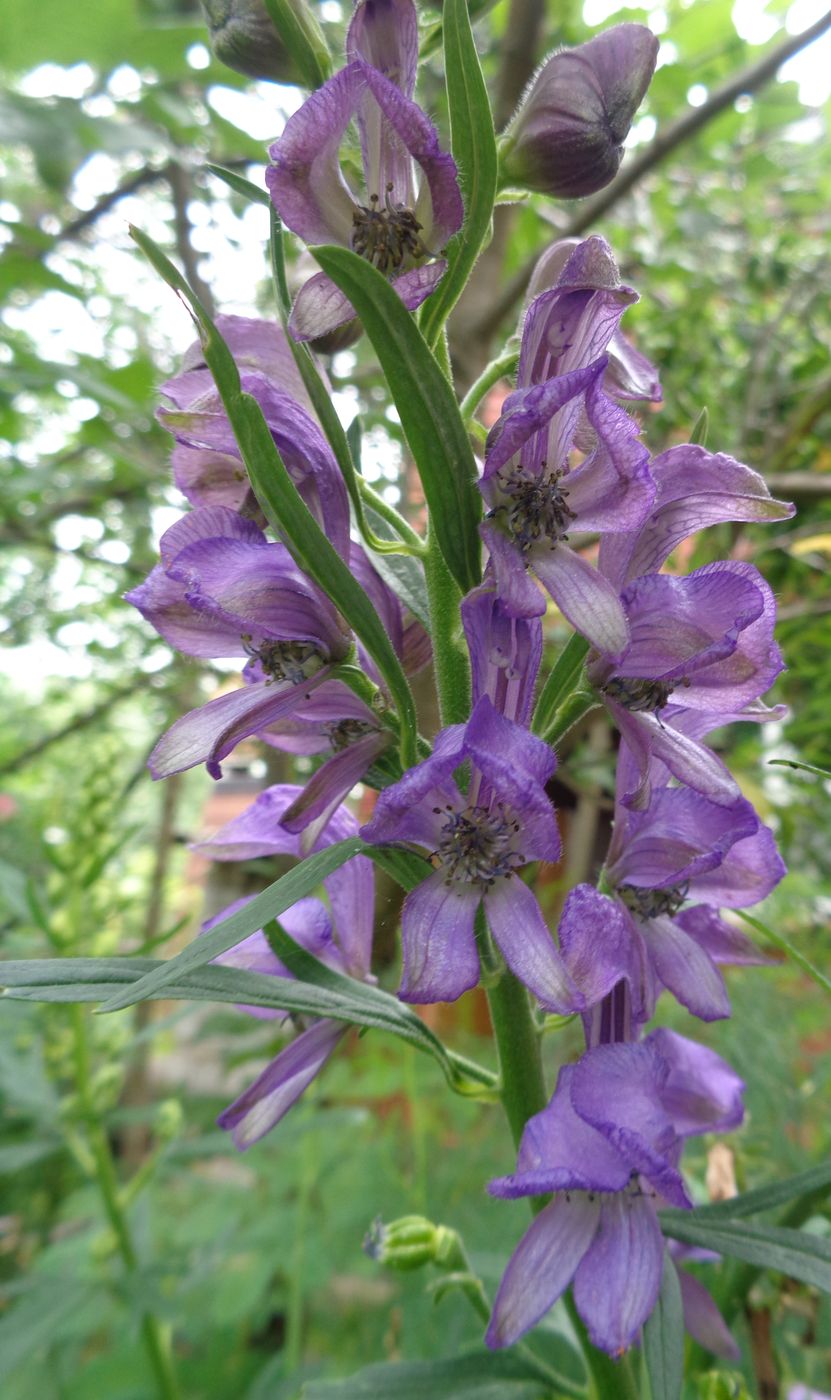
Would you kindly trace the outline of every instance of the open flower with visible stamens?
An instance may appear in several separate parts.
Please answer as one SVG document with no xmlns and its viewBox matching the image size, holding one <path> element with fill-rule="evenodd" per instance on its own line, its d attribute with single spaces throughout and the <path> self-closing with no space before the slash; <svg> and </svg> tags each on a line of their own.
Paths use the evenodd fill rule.
<svg viewBox="0 0 831 1400">
<path fill-rule="evenodd" d="M 222 696 L 178 719 L 157 744 L 148 762 L 154 777 L 161 778 L 205 762 L 212 776 L 221 777 L 220 762 L 240 740 L 257 732 L 297 706 L 299 691 L 307 695 L 326 680 L 332 665 L 346 656 L 350 641 L 331 602 L 297 567 L 283 544 L 270 543 L 254 523 L 220 506 L 191 511 L 167 531 L 160 542 L 161 561 L 144 583 L 125 596 L 170 644 L 187 655 L 220 658 L 247 657 L 244 688 Z"/>
<path fill-rule="evenodd" d="M 719 966 L 725 964 L 749 964 L 765 962 L 745 933 L 721 920 L 718 909 L 747 907 L 765 899 L 786 872 L 770 829 L 763 824 L 751 804 L 742 798 L 727 807 L 686 788 L 654 786 L 647 811 L 632 811 L 618 801 L 605 873 L 608 896 L 584 884 L 574 888 L 566 900 L 558 931 L 562 957 L 579 987 L 583 981 L 579 970 L 590 965 L 601 990 L 599 968 L 607 968 L 607 986 L 615 965 L 628 986 L 631 1021 L 640 1025 L 652 1018 L 659 993 L 666 987 L 691 1013 L 707 1021 L 729 1016 L 730 1004 Z M 632 780 L 633 761 L 624 744 L 619 755 L 618 790 L 623 793 Z"/>
<path fill-rule="evenodd" d="M 407 895 L 402 912 L 403 966 L 400 997 L 413 1002 L 452 1001 L 479 982 L 479 962 L 474 925 L 481 904 L 492 935 L 508 965 L 544 1005 L 558 1011 L 572 1004 L 575 993 L 534 895 L 517 874 L 530 860 L 558 860 L 560 842 L 553 810 L 544 788 L 556 765 L 554 754 L 544 743 L 496 712 L 487 694 L 479 699 L 467 724 L 448 727 L 437 736 L 433 754 L 380 794 L 373 818 L 360 833 L 368 842 L 408 844 L 428 855 L 435 871 Z M 470 763 L 470 783 L 465 792 L 455 781 L 453 773 Z"/>
<path fill-rule="evenodd" d="M 493 1347 L 510 1346 L 539 1321 L 572 1281 L 574 1301 L 595 1345 L 615 1356 L 630 1347 L 658 1300 L 665 1246 L 655 1207 L 663 1202 L 682 1208 L 692 1207 L 678 1166 L 684 1138 L 690 1135 L 732 1129 L 742 1121 L 741 1082 L 719 1055 L 662 1029 L 638 1044 L 603 1044 L 587 1052 L 577 1064 L 562 1067 L 550 1105 L 529 1120 L 523 1132 L 515 1174 L 489 1183 L 490 1194 L 507 1199 L 553 1193 L 553 1199 L 539 1214 L 513 1253 L 497 1293 L 486 1341 Z"/>
<path fill-rule="evenodd" d="M 582 532 L 637 531 L 651 510 L 655 490 L 648 466 L 648 452 L 638 440 L 639 426 L 603 390 L 609 367 L 609 352 L 625 309 L 637 300 L 637 292 L 622 283 L 609 245 L 596 235 L 575 246 L 553 285 L 530 302 L 523 324 L 516 390 L 506 398 L 499 419 L 488 435 L 481 489 L 489 508 L 481 532 L 491 554 L 498 590 L 507 610 L 517 616 L 542 615 L 546 603 L 528 572 L 534 574 L 576 629 L 607 652 L 621 651 L 627 643 L 627 627 L 617 590 L 568 541 Z M 585 455 L 576 466 L 571 457 L 575 448 Z"/>
<path fill-rule="evenodd" d="M 682 782 L 718 802 L 733 804 L 740 795 L 738 786 L 719 758 L 674 721 L 677 713 L 691 708 L 730 714 L 757 700 L 771 685 L 784 666 L 774 638 L 775 602 L 771 590 L 754 565 L 732 561 L 720 561 L 703 567 L 684 577 L 649 573 L 629 583 L 620 594 L 630 633 L 629 645 L 616 657 L 597 651 L 588 660 L 587 675 L 600 692 L 638 767 L 632 790 L 622 798 L 627 805 L 648 805 L 651 759 L 659 759 Z"/>
<path fill-rule="evenodd" d="M 272 164 L 265 173 L 269 192 L 283 222 L 308 243 L 335 243 L 352 249 L 389 277 L 407 309 L 414 309 L 430 294 L 445 270 L 445 263 L 435 257 L 463 220 L 463 209 L 453 157 L 441 151 L 436 129 L 412 99 L 417 65 L 417 19 L 411 0 L 363 0 L 354 14 L 347 39 L 348 65 L 322 86 L 290 117 L 280 138 L 268 149 Z M 355 316 L 350 302 L 322 272 L 312 277 L 299 292 L 290 315 L 290 331 L 299 341 L 323 337 Z M 339 152 L 352 120 L 357 122 L 361 144 L 363 188 L 352 188 L 339 162 Z"/>
</svg>

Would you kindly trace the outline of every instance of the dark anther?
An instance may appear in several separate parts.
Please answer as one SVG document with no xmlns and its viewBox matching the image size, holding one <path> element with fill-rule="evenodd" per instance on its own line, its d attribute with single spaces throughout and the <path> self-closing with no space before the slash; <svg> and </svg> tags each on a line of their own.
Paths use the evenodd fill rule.
<svg viewBox="0 0 831 1400">
<path fill-rule="evenodd" d="M 673 918 L 680 910 L 688 894 L 689 882 L 662 889 L 653 889 L 624 884 L 617 887 L 617 895 L 629 910 L 637 917 L 645 919 L 668 915 Z"/>
<path fill-rule="evenodd" d="M 430 254 L 419 235 L 422 227 L 412 210 L 403 205 L 392 205 L 390 198 L 393 185 L 387 184 L 384 206 L 380 207 L 379 195 L 371 195 L 369 204 L 354 207 L 351 248 L 385 274 L 399 269 L 407 258 L 415 262 Z"/>
<path fill-rule="evenodd" d="M 631 712 L 654 712 L 665 707 L 675 688 L 674 683 L 663 681 L 635 678 L 613 677 L 601 688 L 608 698 L 620 704 Z"/>
</svg>

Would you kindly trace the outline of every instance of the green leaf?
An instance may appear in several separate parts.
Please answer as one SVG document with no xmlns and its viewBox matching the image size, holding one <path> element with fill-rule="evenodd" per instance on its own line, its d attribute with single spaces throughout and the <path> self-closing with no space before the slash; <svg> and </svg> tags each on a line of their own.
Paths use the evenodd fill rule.
<svg viewBox="0 0 831 1400">
<path fill-rule="evenodd" d="M 179 954 L 142 978 L 128 994 L 120 993 L 102 1006 L 103 1011 L 116 1010 L 145 998 L 197 968 L 202 967 L 218 956 L 264 926 L 270 920 L 276 918 L 298 900 L 307 896 L 330 874 L 364 849 L 364 843 L 356 836 L 328 847 L 304 860 L 231 916 L 196 938 Z"/>
<path fill-rule="evenodd" d="M 301 1393 L 302 1400 L 394 1400 L 548 1400 L 552 1386 L 537 1373 L 530 1357 L 480 1350 L 449 1359 L 373 1365 L 344 1380 L 307 1382 Z"/>
<path fill-rule="evenodd" d="M 434 531 L 449 570 L 465 593 L 478 584 L 481 576 L 480 547 L 477 525 L 482 505 L 476 485 L 476 466 L 468 436 L 451 386 L 393 287 L 372 265 L 346 249 L 331 246 L 312 249 L 321 268 L 347 296 L 357 312 L 377 354 L 401 420 L 402 427 L 420 475 Z"/>
<path fill-rule="evenodd" d="M 323 85 L 330 76 L 332 69 L 331 57 L 326 41 L 310 7 L 292 0 L 265 0 L 265 6 L 274 27 L 302 77 L 306 86 L 315 89 Z"/>
<path fill-rule="evenodd" d="M 675 1210 L 663 1210 L 659 1214 L 664 1233 L 682 1242 L 712 1250 L 720 1254 L 734 1257 L 761 1268 L 781 1273 L 831 1293 L 831 1242 L 806 1232 L 778 1227 L 729 1221 L 721 1222 Z"/>
<path fill-rule="evenodd" d="M 782 766 L 797 770 L 802 770 L 821 777 L 827 778 L 831 778 L 831 770 L 804 762 L 793 760 L 783 760 L 775 759 L 769 761 L 769 766 Z"/>
<path fill-rule="evenodd" d="M 415 761 L 416 714 L 410 687 L 388 636 L 368 596 L 347 565 L 335 551 L 300 496 L 280 456 L 256 399 L 242 391 L 235 360 L 206 310 L 177 269 L 146 234 L 133 228 L 131 235 L 166 282 L 186 299 L 196 320 L 206 362 L 213 375 L 254 491 L 268 518 L 286 542 L 298 565 L 330 596 L 371 655 L 387 685 L 401 720 L 402 759 L 406 768 Z"/>
<path fill-rule="evenodd" d="M 723 1219 L 740 1218 L 777 1208 L 801 1197 L 820 1197 L 831 1190 L 831 1160 L 781 1181 L 745 1192 L 726 1200 L 696 1207 L 696 1218 L 707 1219 Z"/>
<path fill-rule="evenodd" d="M 409 554 L 389 553 L 378 554 L 374 553 L 371 562 L 384 581 L 418 620 L 429 630 L 429 605 L 422 563 Z M 376 537 L 391 540 L 395 538 L 393 528 L 368 503 L 365 508 L 367 522 Z"/>
<path fill-rule="evenodd" d="M 425 306 L 420 320 L 427 345 L 435 346 L 448 316 L 463 290 L 490 229 L 498 176 L 498 157 L 490 103 L 471 28 L 467 0 L 444 0 L 443 15 L 445 71 L 451 131 L 451 148 L 458 170 L 465 206 L 465 220 L 462 228 L 451 240 L 447 250 L 448 270 Z"/>
<path fill-rule="evenodd" d="M 248 201 L 271 207 L 270 199 L 266 189 L 255 184 L 234 171 L 213 163 L 206 163 L 203 168 L 220 180 Z"/>
<path fill-rule="evenodd" d="M 831 980 L 808 960 L 790 941 L 784 934 L 775 932 L 760 920 L 746 913 L 742 910 L 734 910 L 740 919 L 761 934 L 777 947 L 786 952 L 791 960 L 812 980 L 826 992 L 831 994 Z"/>
<path fill-rule="evenodd" d="M 532 732 L 543 735 L 553 723 L 559 707 L 577 686 L 589 647 L 588 640 L 575 633 L 569 639 L 559 656 L 543 687 L 536 704 L 532 721 Z"/>
<path fill-rule="evenodd" d="M 449 1051 L 417 1015 L 395 997 L 377 988 L 334 972 L 305 951 L 271 919 L 259 926 L 266 926 L 281 959 L 299 979 L 275 977 L 223 965 L 195 966 L 190 970 L 174 972 L 175 959 L 167 963 L 135 958 L 77 958 L 12 961 L 3 964 L 3 979 L 9 999 L 58 1003 L 104 1002 L 103 1010 L 134 1003 L 138 999 L 190 1000 L 240 1004 L 290 1011 L 295 1014 L 332 1019 L 392 1033 L 435 1059 L 453 1090 L 467 1097 L 492 1098 L 496 1079 L 491 1071 Z"/>
<path fill-rule="evenodd" d="M 665 1249 L 661 1287 L 657 1303 L 644 1328 L 644 1352 L 653 1400 L 679 1400 L 682 1391 L 684 1362 L 684 1323 L 681 1290 L 677 1272 L 669 1253 Z"/>
</svg>

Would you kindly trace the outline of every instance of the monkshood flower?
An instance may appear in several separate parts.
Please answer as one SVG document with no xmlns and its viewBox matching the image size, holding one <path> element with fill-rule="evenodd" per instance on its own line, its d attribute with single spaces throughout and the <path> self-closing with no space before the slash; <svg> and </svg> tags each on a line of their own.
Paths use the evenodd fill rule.
<svg viewBox="0 0 831 1400">
<path fill-rule="evenodd" d="M 416 308 L 435 287 L 446 265 L 435 257 L 463 221 L 463 208 L 453 158 L 440 150 L 436 129 L 413 100 L 418 49 L 416 12 L 411 0 L 365 0 L 354 13 L 347 39 L 348 65 L 316 91 L 288 121 L 280 138 L 268 149 L 272 164 L 265 174 L 270 196 L 284 223 L 308 243 L 335 243 L 352 249 L 388 276 L 408 310 Z M 289 322 L 291 333 L 300 341 L 324 336 L 354 317 L 354 308 L 323 273 L 313 276 L 297 295 Z M 359 128 L 364 189 L 354 190 L 338 161 L 339 150 L 353 119 Z"/>
<path fill-rule="evenodd" d="M 623 143 L 653 75 L 658 51 L 658 41 L 648 28 L 635 24 L 621 24 L 601 33 L 579 47 L 555 53 L 544 62 L 532 80 L 506 133 L 501 166 L 508 181 L 557 198 L 578 198 L 599 191 L 615 177 L 623 155 Z"/>
<path fill-rule="evenodd" d="M 764 478 L 751 468 L 724 454 L 712 454 L 699 445 L 686 444 L 672 447 L 652 460 L 651 472 L 656 484 L 656 494 L 652 509 L 639 532 L 625 534 L 607 531 L 600 541 L 599 568 L 616 585 L 621 586 L 629 580 L 658 570 L 678 544 L 700 529 L 727 521 L 762 522 L 788 519 L 796 512 L 793 504 L 772 498 Z"/>
<path fill-rule="evenodd" d="M 575 994 L 534 895 L 516 874 L 529 860 L 557 860 L 561 848 L 555 817 L 544 788 L 557 763 L 550 748 L 525 730 L 497 713 L 487 694 L 479 699 L 467 724 L 450 726 L 438 734 L 432 755 L 379 795 L 373 819 L 360 832 L 368 842 L 405 843 L 425 852 L 436 869 L 407 896 L 402 911 L 403 969 L 399 996 L 411 1002 L 452 1001 L 479 982 L 479 962 L 473 924 L 481 904 L 494 939 L 509 967 L 544 1005 L 556 1010 L 570 1005 Z M 472 769 L 469 790 L 464 794 L 453 779 L 454 771 L 467 761 Z"/>
<path fill-rule="evenodd" d="M 359 855 L 324 879 L 328 908 L 318 898 L 304 898 L 280 915 L 281 926 L 306 950 L 334 970 L 362 981 L 369 979 L 374 913 L 374 876 L 372 862 Z M 219 1126 L 229 1130 L 238 1149 L 245 1150 L 275 1126 L 317 1075 L 350 1027 L 344 1023 L 323 1019 L 312 1021 L 278 1054 L 252 1084 L 218 1119 Z M 195 849 L 215 860 L 239 860 L 272 855 L 300 856 L 299 841 L 281 826 L 282 815 L 298 797 L 300 789 L 292 785 L 277 785 L 261 793 L 251 808 L 227 824 L 209 840 L 195 845 Z M 215 959 L 219 963 L 276 977 L 289 978 L 293 976 L 275 955 L 262 931 L 258 931 Z M 357 821 L 343 808 L 332 817 L 325 835 L 315 843 L 315 850 L 356 834 Z M 251 1014 L 288 1021 L 288 1013 L 245 1007 Z M 248 901 L 242 899 L 204 926 L 208 929 Z"/>
<path fill-rule="evenodd" d="M 748 964 L 764 962 L 749 938 L 719 918 L 719 908 L 743 908 L 765 899 L 786 872 L 770 830 L 762 823 L 750 803 L 742 799 L 727 807 L 686 788 L 654 787 L 647 811 L 632 811 L 617 803 L 613 836 L 603 873 L 610 897 L 584 885 L 575 887 L 566 901 L 557 934 L 563 958 L 577 985 L 582 981 L 578 969 L 590 964 L 598 983 L 604 971 L 610 984 L 616 967 L 629 986 L 632 1022 L 643 1023 L 652 1017 L 660 990 L 667 988 L 691 1013 L 707 1021 L 730 1015 L 730 1006 L 719 963 Z M 624 791 L 632 777 L 625 772 L 632 760 L 622 745 L 619 787 Z"/>
<path fill-rule="evenodd" d="M 524 726 L 529 722 L 542 654 L 542 625 L 539 617 L 519 618 L 508 613 L 499 597 L 490 567 L 483 583 L 467 595 L 461 604 L 461 616 L 471 661 L 473 704 L 484 694 L 489 697 L 495 709 L 512 721 Z"/>
<path fill-rule="evenodd" d="M 215 506 L 190 512 L 167 531 L 160 541 L 161 562 L 143 584 L 125 596 L 172 646 L 186 655 L 217 658 L 247 657 L 244 688 L 218 698 L 178 719 L 157 744 L 148 762 L 154 778 L 161 778 L 205 762 L 212 776 L 221 777 L 220 761 L 244 738 L 254 734 L 296 707 L 299 694 L 308 694 L 325 681 L 333 664 L 346 656 L 350 642 L 332 602 L 298 569 L 284 545 L 269 542 L 255 524 L 230 510 Z"/>
<path fill-rule="evenodd" d="M 629 582 L 620 595 L 631 635 L 627 646 L 615 657 L 598 649 L 588 660 L 587 675 L 598 689 L 616 725 L 635 758 L 639 776 L 623 800 L 628 805 L 646 806 L 649 799 L 649 765 L 652 758 L 662 761 L 678 780 L 719 802 L 731 804 L 740 796 L 738 786 L 719 758 L 676 724 L 676 713 L 688 709 L 735 712 L 761 697 L 784 667 L 774 636 L 775 602 L 771 590 L 754 565 L 732 561 L 723 561 L 704 566 L 685 577 L 651 573 Z"/>
<path fill-rule="evenodd" d="M 238 317 L 218 317 L 218 325 L 232 351 L 240 373 L 242 389 L 257 400 L 288 471 L 301 496 L 335 548 L 346 558 L 349 548 L 349 506 L 344 480 L 329 445 L 311 414 L 307 394 L 282 331 L 268 323 Z M 233 431 L 210 372 L 193 360 L 202 352 L 198 344 L 186 353 L 183 370 L 161 386 L 176 407 L 159 409 L 157 417 L 177 441 L 172 456 L 175 483 L 192 504 L 199 506 L 219 505 L 253 514 L 257 509 Z"/>
<path fill-rule="evenodd" d="M 486 1342 L 493 1347 L 509 1346 L 535 1325 L 573 1281 L 573 1299 L 594 1344 L 614 1356 L 626 1351 L 655 1306 L 662 1276 L 664 1245 L 655 1205 L 666 1203 L 685 1209 L 692 1205 L 677 1165 L 686 1136 L 735 1128 L 742 1120 L 741 1081 L 718 1055 L 668 1031 L 659 1029 L 639 1044 L 604 1044 L 586 1053 L 576 1065 L 562 1067 L 551 1103 L 527 1122 L 520 1145 L 516 1174 L 490 1183 L 490 1194 L 508 1199 L 554 1193 L 554 1198 L 537 1217 L 511 1257 L 496 1297 Z"/>
<path fill-rule="evenodd" d="M 622 286 L 614 257 L 604 239 L 594 236 L 583 242 L 577 237 L 557 240 L 538 259 L 526 295 L 526 309 L 543 293 L 558 287 L 567 293 L 578 291 L 606 294 L 612 306 L 615 297 L 622 308 L 638 298 L 633 289 Z M 634 401 L 661 402 L 662 396 L 658 370 L 619 329 L 615 329 L 607 345 L 608 365 L 604 379 L 604 388 L 613 398 Z M 575 299 L 564 296 L 559 300 L 561 304 Z"/>
<path fill-rule="evenodd" d="M 568 543 L 573 534 L 625 528 L 637 530 L 650 509 L 654 494 L 646 449 L 637 441 L 638 427 L 600 388 L 607 358 L 603 356 L 585 368 L 574 369 L 528 388 L 520 388 L 506 399 L 500 418 L 488 437 L 481 489 L 489 509 L 480 530 L 490 554 L 500 597 L 507 611 L 517 616 L 542 615 L 546 601 L 528 571 L 532 570 L 572 625 L 605 653 L 620 655 L 628 643 L 627 622 L 617 589 Z M 579 466 L 569 468 L 569 455 L 583 409 L 596 439 L 594 448 Z M 534 333 L 535 322 L 529 314 L 524 339 Z"/>
</svg>

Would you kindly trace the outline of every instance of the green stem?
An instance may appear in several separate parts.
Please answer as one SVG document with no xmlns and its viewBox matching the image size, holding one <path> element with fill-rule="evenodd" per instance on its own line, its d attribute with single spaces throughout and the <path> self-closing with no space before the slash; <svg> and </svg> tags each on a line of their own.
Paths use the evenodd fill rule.
<svg viewBox="0 0 831 1400">
<path fill-rule="evenodd" d="M 460 404 L 460 412 L 466 423 L 472 418 L 477 408 L 490 389 L 503 378 L 513 373 L 518 363 L 518 350 L 512 350 L 504 353 L 490 363 L 475 381 Z"/>
<path fill-rule="evenodd" d="M 138 1267 L 138 1258 L 127 1218 L 122 1207 L 118 1177 L 108 1138 L 96 1109 L 92 1089 L 92 1076 L 85 1007 L 76 1004 L 71 1009 L 74 1044 L 75 1079 L 97 1183 L 106 1215 L 127 1273 L 134 1274 Z M 179 1392 L 166 1335 L 157 1317 L 146 1311 L 141 1319 L 141 1334 L 148 1357 L 155 1376 L 159 1395 L 166 1400 L 177 1400 Z"/>
<path fill-rule="evenodd" d="M 540 1051 L 540 1040 L 526 989 L 510 972 L 506 972 L 498 983 L 487 991 L 491 1017 L 498 1049 L 501 1078 L 501 1100 L 517 1146 L 528 1118 L 544 1109 L 547 1101 Z"/>
<path fill-rule="evenodd" d="M 428 593 L 435 674 L 441 724 L 465 723 L 470 713 L 470 667 L 463 640 L 460 618 L 461 591 L 449 571 L 440 550 L 432 528 L 428 535 L 428 550 L 425 560 L 425 577 Z"/>
<path fill-rule="evenodd" d="M 578 690 L 569 696 L 558 709 L 553 721 L 541 737 L 552 747 L 556 747 L 574 725 L 598 705 L 597 697 L 592 693 Z"/>
<path fill-rule="evenodd" d="M 409 553 L 416 556 L 423 556 L 426 552 L 425 542 L 401 515 L 359 474 L 357 478 L 359 492 L 369 506 L 390 525 L 401 536 L 401 541 L 377 541 L 377 537 L 373 535 L 369 546 L 379 552 Z M 379 550 L 378 543 L 385 547 Z"/>
<path fill-rule="evenodd" d="M 316 1158 L 311 1127 L 307 1123 L 301 1146 L 299 1178 L 294 1216 L 295 1232 L 289 1271 L 289 1289 L 286 1313 L 286 1334 L 285 1347 L 286 1373 L 290 1376 L 296 1372 L 302 1360 L 303 1316 L 303 1254 L 313 1187 L 316 1173 Z"/>
</svg>

